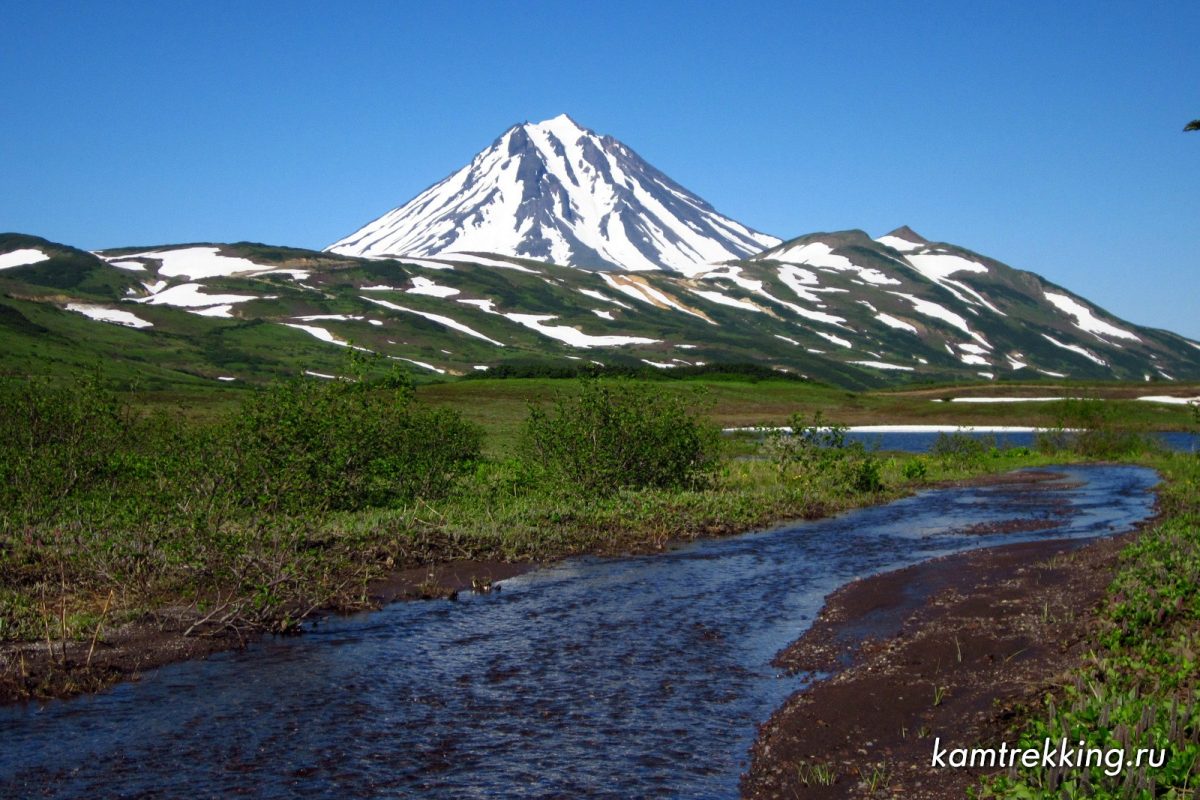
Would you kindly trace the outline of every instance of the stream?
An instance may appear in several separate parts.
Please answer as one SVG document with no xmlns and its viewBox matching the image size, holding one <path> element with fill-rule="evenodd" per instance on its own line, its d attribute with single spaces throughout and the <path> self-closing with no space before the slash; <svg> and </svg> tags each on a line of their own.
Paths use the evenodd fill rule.
<svg viewBox="0 0 1200 800">
<path fill-rule="evenodd" d="M 769 661 L 811 624 L 826 595 L 849 580 L 962 550 L 1038 539 L 1095 537 L 1125 531 L 1153 514 L 1155 472 L 1139 467 L 1091 465 L 1053 468 L 1062 478 L 1047 482 L 930 490 L 886 505 L 722 539 L 699 541 L 653 556 L 572 559 L 504 581 L 501 591 L 486 595 L 461 594 L 458 601 L 400 602 L 373 613 L 323 620 L 298 637 L 265 639 L 244 650 L 162 668 L 97 696 L 0 709 L 0 797 L 221 798 L 243 796 L 272 798 L 735 797 L 757 727 L 812 675 L 783 676 Z M 971 535 L 970 526 L 1032 517 L 1055 527 L 1034 533 Z"/>
</svg>

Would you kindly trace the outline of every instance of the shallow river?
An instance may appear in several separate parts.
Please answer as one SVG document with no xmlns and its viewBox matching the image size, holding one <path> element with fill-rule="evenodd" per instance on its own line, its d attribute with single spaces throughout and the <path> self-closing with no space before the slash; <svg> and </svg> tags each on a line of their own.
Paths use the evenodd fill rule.
<svg viewBox="0 0 1200 800">
<path fill-rule="evenodd" d="M 264 641 L 246 650 L 164 668 L 98 696 L 0 710 L 0 797 L 614 797 L 734 798 L 755 730 L 806 678 L 781 676 L 768 662 L 807 627 L 828 593 L 850 579 L 960 550 L 1039 538 L 1090 537 L 1126 530 L 1152 513 L 1154 472 L 1134 467 L 1088 466 L 1059 469 L 1065 477 L 1053 490 L 1032 493 L 1008 486 L 936 490 L 835 518 L 687 545 L 663 555 L 614 559 L 575 559 L 503 582 L 502 592 L 450 601 L 397 603 L 378 612 L 323 622 L 302 637 Z M 1053 531 L 975 537 L 961 532 L 969 525 L 1039 517 L 1059 523 Z"/>
</svg>

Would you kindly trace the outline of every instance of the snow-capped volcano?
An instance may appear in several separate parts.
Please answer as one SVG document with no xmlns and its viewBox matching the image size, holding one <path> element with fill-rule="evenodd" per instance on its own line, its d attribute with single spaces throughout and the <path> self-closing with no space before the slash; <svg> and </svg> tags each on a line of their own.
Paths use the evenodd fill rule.
<svg viewBox="0 0 1200 800">
<path fill-rule="evenodd" d="M 778 238 L 762 234 L 716 212 L 707 202 L 680 186 L 613 137 L 595 134 L 564 114 L 540 123 L 514 125 L 467 165 L 412 199 L 326 249 L 351 256 L 430 256 L 451 252 L 483 252 L 537 259 L 570 266 L 600 269 L 697 271 L 707 264 L 746 256 L 780 243 Z"/>
</svg>

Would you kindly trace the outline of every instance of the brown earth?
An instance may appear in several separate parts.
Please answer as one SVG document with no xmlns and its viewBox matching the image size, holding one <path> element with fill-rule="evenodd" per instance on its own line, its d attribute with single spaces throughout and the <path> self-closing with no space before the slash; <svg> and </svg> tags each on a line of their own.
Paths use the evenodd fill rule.
<svg viewBox="0 0 1200 800">
<path fill-rule="evenodd" d="M 66 697 L 97 691 L 120 681 L 137 680 L 144 671 L 182 660 L 206 657 L 214 653 L 241 648 L 263 636 L 263 631 L 229 627 L 214 633 L 186 635 L 196 616 L 194 607 L 165 608 L 108 631 L 92 645 L 92 641 L 17 643 L 0 645 L 0 703 Z M 402 599 L 446 598 L 465 590 L 494 591 L 502 589 L 501 581 L 532 569 L 537 564 L 472 561 L 463 560 L 427 567 L 399 570 L 367 587 L 366 608 Z"/>
<path fill-rule="evenodd" d="M 1090 542 L 1050 541 L 1019 544 L 949 556 L 848 584 L 831 595 L 813 627 L 776 659 L 785 670 L 818 672 L 816 682 L 795 695 L 760 727 L 749 771 L 742 778 L 742 794 L 748 798 L 842 798 L 853 797 L 964 798 L 985 771 L 931 767 L 935 737 L 943 749 L 1017 743 L 1012 727 L 1023 709 L 1040 702 L 1084 656 L 1097 609 L 1114 574 L 1118 553 L 1134 533 Z"/>
</svg>

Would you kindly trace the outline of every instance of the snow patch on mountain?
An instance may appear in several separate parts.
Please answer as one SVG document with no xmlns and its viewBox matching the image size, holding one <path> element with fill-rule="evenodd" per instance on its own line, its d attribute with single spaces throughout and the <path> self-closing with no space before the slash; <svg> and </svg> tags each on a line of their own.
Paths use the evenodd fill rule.
<svg viewBox="0 0 1200 800">
<path fill-rule="evenodd" d="M 852 344 L 850 341 L 832 334 L 814 330 L 813 332 L 825 339 L 838 345 L 845 348 L 852 348 Z"/>
<path fill-rule="evenodd" d="M 893 291 L 889 293 L 907 300 L 912 303 L 916 311 L 927 316 L 944 321 L 963 331 L 990 349 L 991 345 L 979 334 L 973 331 L 963 317 L 947 309 L 939 304 L 905 293 Z"/>
<path fill-rule="evenodd" d="M 1105 336 L 1141 342 L 1140 338 L 1131 332 L 1118 327 L 1099 319 L 1092 310 L 1067 295 L 1055 292 L 1045 291 L 1043 296 L 1057 308 L 1065 314 L 1073 318 L 1075 326 L 1100 338 Z"/>
<path fill-rule="evenodd" d="M 638 276 L 608 273 L 601 273 L 601 278 L 612 288 L 642 302 L 664 309 L 674 309 L 700 318 L 713 325 L 718 324 L 701 311 L 685 305 L 674 297 L 652 286 L 644 279 Z"/>
<path fill-rule="evenodd" d="M 130 312 L 91 304 L 67 303 L 66 309 L 83 315 L 94 320 L 112 323 L 134 328 L 144 328 L 153 327 L 153 323 L 140 318 Z"/>
<path fill-rule="evenodd" d="M 139 271 L 146 271 L 146 266 L 140 262 L 132 261 L 125 261 L 107 260 L 108 265 L 114 267 L 128 271 L 138 272 Z"/>
<path fill-rule="evenodd" d="M 922 249 L 924 245 L 908 241 L 899 237 L 891 235 L 885 235 L 874 240 L 880 243 L 903 253 L 911 252 Z"/>
<path fill-rule="evenodd" d="M 259 299 L 259 297 L 254 295 L 222 294 L 205 294 L 201 285 L 197 283 L 183 283 L 164 289 L 145 298 L 136 298 L 131 301 L 153 305 L 166 305 L 191 309 L 233 304 Z M 262 299 L 273 299 L 268 297 Z"/>
<path fill-rule="evenodd" d="M 955 255 L 942 253 L 936 254 L 907 255 L 906 259 L 918 272 L 934 282 L 939 282 L 944 278 L 961 271 L 980 273 L 988 273 L 986 265 Z"/>
<path fill-rule="evenodd" d="M 691 289 L 692 293 L 711 301 L 719 304 L 754 312 L 761 312 L 764 310 L 759 306 L 749 301 L 736 298 L 715 291 L 698 289 Z"/>
<path fill-rule="evenodd" d="M 454 296 L 460 294 L 460 290 L 452 287 L 440 285 L 433 281 L 424 277 L 414 276 L 412 280 L 413 287 L 406 290 L 408 294 L 424 295 L 442 298 Z"/>
<path fill-rule="evenodd" d="M 835 272 L 853 272 L 867 284 L 880 285 L 900 285 L 901 281 L 890 276 L 877 269 L 858 265 L 845 256 L 833 254 L 833 247 L 826 243 L 817 241 L 800 243 L 771 250 L 758 256 L 762 260 L 776 260 L 785 263 L 807 265 Z"/>
<path fill-rule="evenodd" d="M 38 249 L 28 248 L 23 248 L 0 255 L 0 269 L 4 269 L 30 265 L 49 260 L 50 256 Z"/>
<path fill-rule="evenodd" d="M 217 247 L 193 247 L 180 249 L 151 251 L 122 255 L 109 260 L 109 264 L 117 260 L 125 261 L 130 259 L 141 258 L 156 260 L 161 263 L 157 274 L 168 277 L 185 277 L 194 280 L 276 270 L 272 266 L 258 264 L 244 258 L 221 255 Z"/>
<path fill-rule="evenodd" d="M 417 315 L 452 329 L 483 340 L 500 347 L 506 346 L 501 342 L 497 341 L 452 318 L 430 312 L 413 309 L 384 300 L 362 296 L 362 299 L 389 309 Z"/>
<path fill-rule="evenodd" d="M 1063 342 L 1047 334 L 1042 333 L 1042 337 L 1056 346 L 1061 348 L 1078 354 L 1086 358 L 1100 366 L 1108 366 L 1108 363 L 1095 354 L 1083 347 Z"/>
<path fill-rule="evenodd" d="M 546 322 L 558 318 L 553 315 L 547 315 L 504 313 L 503 316 L 535 331 L 542 335 L 559 340 L 571 346 L 582 348 L 614 346 L 633 344 L 653 344 L 661 340 L 632 336 L 606 335 L 597 336 L 586 334 L 576 328 L 563 325 L 554 326 L 545 324 Z"/>
<path fill-rule="evenodd" d="M 630 306 L 614 298 L 612 298 L 598 291 L 584 288 L 580 288 L 578 291 L 586 296 L 630 310 Z"/>
<path fill-rule="evenodd" d="M 898 365 L 886 362 L 865 360 L 866 361 L 850 361 L 846 363 L 886 370 L 915 371 L 913 367 Z"/>
</svg>

